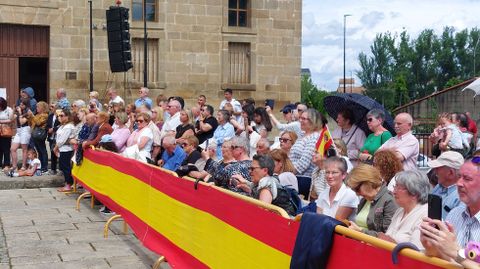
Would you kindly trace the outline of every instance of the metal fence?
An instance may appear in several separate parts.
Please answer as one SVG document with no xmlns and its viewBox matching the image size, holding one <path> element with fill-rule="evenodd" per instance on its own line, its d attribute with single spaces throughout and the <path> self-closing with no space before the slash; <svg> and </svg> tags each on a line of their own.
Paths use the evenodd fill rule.
<svg viewBox="0 0 480 269">
<path fill-rule="evenodd" d="M 429 140 L 430 133 L 415 133 L 414 135 L 417 139 L 419 142 L 419 155 L 417 161 L 417 166 L 420 167 L 428 167 L 427 161 L 428 162 L 432 157 L 431 151 L 433 146 L 433 145 Z"/>
</svg>

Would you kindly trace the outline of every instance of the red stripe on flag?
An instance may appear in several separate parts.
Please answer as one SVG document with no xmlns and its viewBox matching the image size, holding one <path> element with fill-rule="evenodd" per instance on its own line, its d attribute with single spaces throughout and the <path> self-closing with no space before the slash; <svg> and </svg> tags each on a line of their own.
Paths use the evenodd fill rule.
<svg viewBox="0 0 480 269">
<path fill-rule="evenodd" d="M 83 156 L 99 164 L 109 166 L 118 171 L 132 176 L 148 184 L 148 177 L 153 173 L 158 176 L 153 177 L 151 183 L 152 187 L 165 194 L 175 199 L 192 207 L 210 214 L 241 231 L 288 255 L 292 255 L 296 238 L 300 224 L 292 220 L 288 220 L 274 213 L 258 210 L 258 207 L 252 204 L 234 197 L 210 187 L 199 185 L 198 189 L 194 191 L 194 183 L 187 180 L 182 180 L 140 162 L 122 157 L 113 156 L 113 153 L 87 150 Z M 274 236 L 282 233 L 282 237 Z M 130 165 L 125 165 L 125 160 Z M 171 184 L 173 180 L 176 184 Z"/>
<path fill-rule="evenodd" d="M 107 196 L 101 194 L 90 188 L 84 183 L 84 187 L 89 191 L 94 194 L 95 198 L 102 202 L 106 206 L 113 211 L 121 215 L 123 219 L 125 219 L 138 238 L 146 247 L 155 252 L 168 258 L 168 261 L 172 267 L 187 268 L 207 268 L 209 267 L 187 252 L 180 248 L 140 219 L 129 211 L 116 203 Z M 80 183 L 82 181 L 77 178 Z"/>
</svg>

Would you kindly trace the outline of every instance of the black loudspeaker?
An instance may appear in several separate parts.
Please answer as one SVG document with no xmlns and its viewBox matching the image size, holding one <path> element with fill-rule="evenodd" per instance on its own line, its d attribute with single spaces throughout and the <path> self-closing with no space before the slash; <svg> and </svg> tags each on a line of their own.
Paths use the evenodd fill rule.
<svg viewBox="0 0 480 269">
<path fill-rule="evenodd" d="M 112 6 L 106 11 L 108 39 L 109 59 L 110 67 L 112 72 L 125 72 L 133 67 L 131 56 L 131 47 L 129 29 L 129 8 Z"/>
</svg>

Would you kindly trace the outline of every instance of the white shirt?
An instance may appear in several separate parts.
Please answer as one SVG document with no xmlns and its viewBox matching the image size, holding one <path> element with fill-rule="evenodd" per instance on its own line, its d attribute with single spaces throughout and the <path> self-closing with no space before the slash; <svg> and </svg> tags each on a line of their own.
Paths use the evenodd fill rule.
<svg viewBox="0 0 480 269">
<path fill-rule="evenodd" d="M 117 96 L 109 101 L 109 105 L 111 105 L 113 103 L 120 103 L 125 104 L 124 100 L 119 96 L 117 94 Z"/>
<path fill-rule="evenodd" d="M 219 109 L 224 109 L 224 107 L 226 103 L 230 103 L 233 107 L 233 109 L 235 113 L 242 112 L 242 108 L 241 103 L 233 98 L 232 97 L 231 101 L 227 101 L 226 99 L 222 100 L 221 105 L 220 103 Z M 236 117 L 236 121 L 240 123 L 240 122 L 244 122 L 242 120 L 242 116 L 240 115 L 236 116 L 234 117 Z"/>
<path fill-rule="evenodd" d="M 336 194 L 331 205 L 329 199 L 330 186 L 326 186 L 328 187 L 320 193 L 318 198 L 316 201 L 317 207 L 322 208 L 323 214 L 334 218 L 339 207 L 347 207 L 356 209 L 359 203 L 359 199 L 355 192 L 349 188 L 343 183 L 341 187 Z M 350 220 L 354 220 L 355 216 L 355 209 L 352 213 L 348 218 Z"/>
<path fill-rule="evenodd" d="M 181 125 L 180 116 L 180 112 L 177 112 L 166 121 L 165 122 L 162 127 L 161 134 L 162 139 L 167 133 L 171 131 L 175 132 L 177 127 L 177 126 Z"/>
<path fill-rule="evenodd" d="M 424 249 L 424 248 L 420 241 L 420 232 L 419 227 L 422 219 L 428 215 L 428 204 L 418 204 L 411 212 L 404 216 L 404 209 L 400 207 L 393 215 L 391 223 L 386 232 L 386 234 L 394 239 L 397 243 L 406 242 L 410 242 L 417 246 L 420 250 Z"/>
</svg>

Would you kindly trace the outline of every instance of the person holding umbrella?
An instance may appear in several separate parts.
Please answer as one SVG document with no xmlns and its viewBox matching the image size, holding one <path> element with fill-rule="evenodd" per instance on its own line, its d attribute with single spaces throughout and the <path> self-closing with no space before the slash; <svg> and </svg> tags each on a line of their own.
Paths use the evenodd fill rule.
<svg viewBox="0 0 480 269">
<path fill-rule="evenodd" d="M 343 140 L 347 146 L 347 156 L 350 160 L 355 166 L 355 161 L 358 160 L 360 149 L 364 144 L 366 137 L 364 131 L 355 124 L 354 118 L 352 110 L 345 108 L 338 113 L 336 120 L 338 126 L 332 133 L 332 138 L 339 138 Z"/>
</svg>

